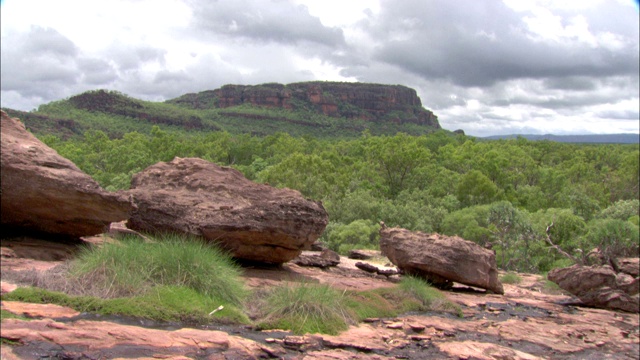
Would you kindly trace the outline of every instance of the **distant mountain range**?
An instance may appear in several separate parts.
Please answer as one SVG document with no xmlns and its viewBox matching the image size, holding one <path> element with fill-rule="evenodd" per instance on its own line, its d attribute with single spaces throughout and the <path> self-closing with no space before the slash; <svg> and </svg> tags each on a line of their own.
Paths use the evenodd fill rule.
<svg viewBox="0 0 640 360">
<path fill-rule="evenodd" d="M 558 135 L 548 134 L 542 135 L 524 134 L 499 135 L 484 137 L 479 137 L 479 139 L 491 140 L 510 139 L 520 137 L 533 141 L 546 140 L 565 143 L 601 143 L 632 144 L 636 144 L 640 143 L 640 134 L 620 133 L 622 134 L 600 134 L 578 135 Z"/>
</svg>

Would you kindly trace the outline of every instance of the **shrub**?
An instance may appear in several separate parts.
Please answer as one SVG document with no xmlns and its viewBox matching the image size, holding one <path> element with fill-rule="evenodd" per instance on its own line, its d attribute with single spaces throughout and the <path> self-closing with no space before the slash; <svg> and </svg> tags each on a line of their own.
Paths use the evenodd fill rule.
<svg viewBox="0 0 640 360">
<path fill-rule="evenodd" d="M 583 240 L 583 254 L 587 254 L 590 249 L 598 248 L 602 256 L 601 260 L 603 264 L 608 264 L 611 260 L 621 257 L 637 257 L 639 249 L 640 241 L 639 228 L 630 222 L 616 219 L 597 219 L 590 222 L 588 226 L 589 231 Z"/>
</svg>

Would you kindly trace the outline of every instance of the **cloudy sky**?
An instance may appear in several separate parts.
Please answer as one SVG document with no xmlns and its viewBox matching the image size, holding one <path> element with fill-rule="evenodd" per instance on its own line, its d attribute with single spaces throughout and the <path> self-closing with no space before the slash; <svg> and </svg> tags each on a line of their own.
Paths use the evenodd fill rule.
<svg viewBox="0 0 640 360">
<path fill-rule="evenodd" d="M 187 0 L 1 0 L 1 106 L 28 111 L 44 103 L 98 88 L 113 89 L 144 100 L 161 101 L 187 93 L 214 89 L 226 84 L 287 83 L 312 80 L 353 81 L 404 85 L 416 89 L 424 106 L 437 114 L 443 129 L 463 129 L 467 134 L 479 136 L 518 133 L 586 134 L 591 133 L 638 133 L 640 125 L 639 14 L 637 2 L 630 0 Z"/>
</svg>

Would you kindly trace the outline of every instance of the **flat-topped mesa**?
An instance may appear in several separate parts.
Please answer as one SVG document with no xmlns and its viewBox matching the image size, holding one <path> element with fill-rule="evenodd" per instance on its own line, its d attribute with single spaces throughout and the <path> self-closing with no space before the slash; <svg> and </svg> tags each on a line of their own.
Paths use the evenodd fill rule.
<svg viewBox="0 0 640 360">
<path fill-rule="evenodd" d="M 180 104 L 199 109 L 212 108 L 224 108 L 247 104 L 266 107 L 300 110 L 308 110 L 334 117 L 355 118 L 370 121 L 388 121 L 396 123 L 412 123 L 429 126 L 437 129 L 441 129 L 436 115 L 424 108 L 415 90 L 401 85 L 389 85 L 362 83 L 332 82 L 303 82 L 284 85 L 275 83 L 257 85 L 225 85 L 219 89 L 193 94 L 188 94 L 171 101 Z"/>
</svg>

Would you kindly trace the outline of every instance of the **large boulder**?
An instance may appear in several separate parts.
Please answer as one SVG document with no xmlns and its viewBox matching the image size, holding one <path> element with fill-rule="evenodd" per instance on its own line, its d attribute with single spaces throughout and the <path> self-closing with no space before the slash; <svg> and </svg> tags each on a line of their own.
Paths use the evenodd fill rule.
<svg viewBox="0 0 640 360">
<path fill-rule="evenodd" d="M 406 273 L 424 277 L 436 286 L 446 287 L 455 282 L 486 289 L 502 295 L 504 291 L 498 277 L 498 272 L 494 253 L 474 243 L 455 236 L 448 236 L 411 231 L 399 228 L 391 228 L 381 227 L 380 232 L 380 247 L 383 255 L 387 256 L 395 265 Z"/>
<path fill-rule="evenodd" d="M 576 264 L 570 267 L 552 270 L 548 274 L 548 279 L 556 283 L 563 289 L 578 297 L 585 305 L 594 307 L 632 312 L 638 313 L 640 305 L 639 284 L 639 280 L 637 270 L 632 269 L 636 276 L 623 272 L 616 272 L 610 265 L 598 266 L 584 266 Z"/>
<path fill-rule="evenodd" d="M 131 187 L 126 193 L 132 197 L 137 207 L 126 225 L 131 229 L 149 233 L 174 232 L 203 237 L 220 245 L 238 259 L 269 263 L 282 263 L 292 260 L 305 250 L 320 236 L 328 222 L 328 216 L 322 204 L 305 199 L 298 191 L 287 189 L 278 189 L 267 185 L 255 183 L 245 178 L 239 171 L 196 158 L 176 158 L 170 162 L 160 162 L 133 176 Z"/>
<path fill-rule="evenodd" d="M 105 232 L 111 222 L 126 220 L 132 207 L 128 199 L 102 189 L 99 184 L 70 161 L 64 158 L 33 136 L 18 119 L 11 118 L 3 111 L 1 117 L 1 224 L 3 234 L 12 233 L 41 233 L 71 237 L 77 237 L 94 235 Z"/>
</svg>

